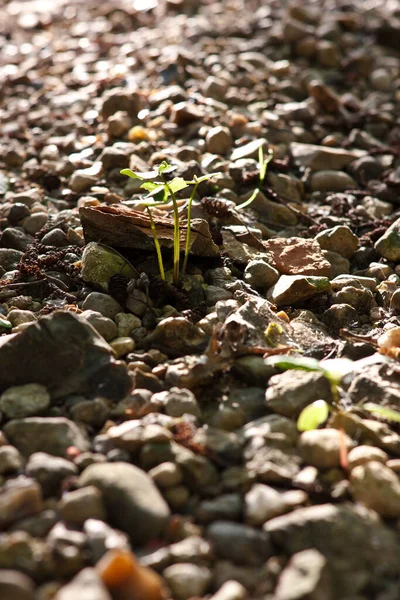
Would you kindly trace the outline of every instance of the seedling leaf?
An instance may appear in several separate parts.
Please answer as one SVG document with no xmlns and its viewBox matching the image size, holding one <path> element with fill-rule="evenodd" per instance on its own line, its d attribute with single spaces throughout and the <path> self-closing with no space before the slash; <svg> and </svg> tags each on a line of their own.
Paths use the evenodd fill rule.
<svg viewBox="0 0 400 600">
<path fill-rule="evenodd" d="M 126 168 L 127 169 L 122 169 L 120 172 L 121 175 L 125 175 L 133 179 L 136 179 L 143 180 L 147 177 L 141 176 L 146 174 L 144 174 L 138 175 L 130 169 Z"/>
<path fill-rule="evenodd" d="M 400 412 L 371 402 L 363 405 L 363 408 L 367 411 L 389 420 L 400 423 Z"/>
<path fill-rule="evenodd" d="M 277 367 L 283 370 L 294 369 L 309 371 L 322 371 L 319 361 L 311 358 L 294 356 L 283 355 L 281 356 L 272 356 L 265 359 L 265 364 Z"/>
<path fill-rule="evenodd" d="M 326 401 L 322 400 L 317 400 L 303 409 L 299 416 L 297 423 L 297 427 L 299 431 L 307 431 L 316 429 L 320 425 L 325 422 L 329 415 L 330 408 Z"/>
</svg>

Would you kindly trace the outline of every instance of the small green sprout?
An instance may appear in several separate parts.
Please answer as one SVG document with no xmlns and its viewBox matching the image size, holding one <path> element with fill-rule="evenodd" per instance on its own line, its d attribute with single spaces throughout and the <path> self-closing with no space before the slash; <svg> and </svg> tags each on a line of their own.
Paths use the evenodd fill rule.
<svg viewBox="0 0 400 600">
<path fill-rule="evenodd" d="M 300 414 L 297 423 L 297 427 L 299 431 L 307 431 L 317 429 L 320 425 L 326 421 L 329 415 L 330 410 L 331 410 L 329 405 L 326 401 L 322 400 L 317 400 L 312 403 L 303 409 Z"/>
<path fill-rule="evenodd" d="M 397 411 L 388 407 L 383 406 L 370 402 L 363 405 L 362 408 L 367 411 L 373 414 L 394 422 L 400 423 L 400 412 Z"/>
<path fill-rule="evenodd" d="M 148 212 L 156 250 L 161 278 L 165 280 L 165 273 L 161 250 L 153 217 L 151 212 L 150 207 L 166 203 L 172 199 L 174 218 L 173 261 L 173 280 L 176 285 L 178 283 L 180 275 L 185 272 L 187 264 L 190 246 L 191 222 L 191 213 L 192 203 L 195 197 L 198 187 L 201 183 L 210 179 L 220 173 L 213 173 L 199 177 L 194 176 L 193 180 L 187 181 L 181 177 L 175 177 L 169 181 L 164 176 L 174 171 L 177 167 L 170 165 L 167 161 L 163 161 L 155 170 L 138 174 L 130 169 L 124 169 L 119 172 L 133 179 L 137 179 L 145 181 L 140 187 L 148 192 L 147 198 L 154 199 L 145 206 Z M 190 185 L 194 185 L 188 203 L 187 228 L 184 259 L 182 271 L 180 273 L 180 219 L 176 194 L 180 191 L 188 187 Z M 153 181 L 158 176 L 161 180 Z"/>
<path fill-rule="evenodd" d="M 266 157 L 265 158 L 262 146 L 259 147 L 258 156 L 259 178 L 259 185 L 253 192 L 249 198 L 241 204 L 236 207 L 239 210 L 248 207 L 255 199 L 262 188 L 264 183 L 268 165 L 273 158 L 273 152 L 270 148 Z"/>
</svg>

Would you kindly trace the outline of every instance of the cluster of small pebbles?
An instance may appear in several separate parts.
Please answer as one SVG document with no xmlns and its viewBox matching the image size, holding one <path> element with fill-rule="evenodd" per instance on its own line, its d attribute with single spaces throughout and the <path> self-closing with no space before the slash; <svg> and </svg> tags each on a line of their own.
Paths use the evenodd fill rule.
<svg viewBox="0 0 400 600">
<path fill-rule="evenodd" d="M 398 423 L 371 415 L 362 406 L 367 401 L 400 410 L 400 350 L 379 352 L 378 336 L 400 326 L 400 16 L 397 1 L 375 0 L 262 1 L 258 0 L 127 0 L 42 2 L 15 0 L 0 5 L 0 533 L 0 599 L 10 600 L 398 600 L 400 594 L 400 432 Z M 129 207 L 144 211 L 140 181 L 119 174 L 125 168 L 146 173 L 165 160 L 176 166 L 175 175 L 185 178 L 218 173 L 199 186 L 192 212 L 209 234 L 209 252 L 192 253 L 178 286 L 172 282 L 172 251 L 163 248 L 167 279 L 160 281 L 156 252 L 147 245 L 112 244 L 88 230 L 85 209 Z M 338 388 L 321 371 L 281 370 L 266 355 L 291 352 L 315 360 L 346 358 L 347 372 Z M 334 407 L 325 425 L 300 433 L 296 423 L 302 410 L 319 399 Z M 262 186 L 259 182 L 259 149 L 273 154 Z M 182 224 L 186 225 L 187 188 L 179 196 Z M 171 217 L 168 206 L 153 210 L 155 220 Z M 249 207 L 238 208 L 260 187 Z"/>
</svg>

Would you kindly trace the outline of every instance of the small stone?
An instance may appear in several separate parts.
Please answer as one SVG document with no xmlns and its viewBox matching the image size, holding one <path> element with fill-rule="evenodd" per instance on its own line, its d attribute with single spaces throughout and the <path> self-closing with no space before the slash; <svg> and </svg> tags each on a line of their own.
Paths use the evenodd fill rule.
<svg viewBox="0 0 400 600">
<path fill-rule="evenodd" d="M 160 534 L 168 521 L 170 510 L 149 476 L 142 470 L 130 464 L 119 462 L 114 463 L 94 464 L 86 468 L 80 478 L 80 486 L 93 485 L 103 493 L 104 502 L 111 524 L 128 533 L 134 545 L 145 543 Z"/>
<path fill-rule="evenodd" d="M 271 287 L 278 281 L 280 274 L 274 267 L 262 260 L 251 260 L 247 265 L 244 272 L 244 281 L 256 289 L 267 290 Z"/>
<path fill-rule="evenodd" d="M 179 510 L 183 508 L 188 502 L 190 497 L 190 492 L 186 486 L 182 485 L 172 487 L 168 488 L 164 491 L 164 496 L 166 500 L 173 510 Z"/>
<path fill-rule="evenodd" d="M 1 236 L 1 244 L 3 248 L 9 248 L 24 252 L 27 248 L 28 244 L 32 242 L 32 239 L 19 229 L 15 228 L 7 227 L 3 232 Z"/>
<path fill-rule="evenodd" d="M 117 326 L 112 319 L 103 316 L 100 312 L 92 310 L 85 310 L 82 314 L 82 316 L 91 326 L 95 328 L 98 333 L 107 341 L 113 340 L 118 334 L 118 330 Z"/>
<path fill-rule="evenodd" d="M 388 518 L 400 518 L 400 482 L 396 473 L 388 467 L 377 461 L 372 461 L 365 464 L 357 466 L 352 470 L 350 478 L 350 491 L 354 500 L 361 503 L 374 510 L 383 517 Z"/>
<path fill-rule="evenodd" d="M 206 592 L 211 581 L 212 575 L 211 571 L 206 567 L 198 566 L 191 563 L 179 563 L 168 567 L 163 571 L 163 575 L 173 595 L 176 600 L 186 600 L 194 596 L 203 597 Z"/>
<path fill-rule="evenodd" d="M 358 237 L 353 233 L 349 227 L 345 226 L 336 226 L 336 227 L 323 231 L 316 236 L 315 239 L 323 249 L 337 253 L 348 259 L 352 257 L 358 248 Z"/>
<path fill-rule="evenodd" d="M 114 88 L 107 91 L 103 96 L 104 100 L 101 109 L 101 114 L 104 119 L 109 117 L 120 111 L 126 112 L 131 117 L 137 117 L 138 112 L 141 110 L 141 101 L 138 93 L 122 88 Z"/>
<path fill-rule="evenodd" d="M 302 433 L 299 439 L 299 448 L 303 459 L 305 463 L 316 467 L 320 469 L 328 469 L 340 466 L 340 454 L 343 443 L 348 450 L 354 447 L 354 442 L 346 435 L 341 433 L 338 429 L 325 429 L 306 431 Z"/>
<path fill-rule="evenodd" d="M 241 159 L 249 158 L 253 158 L 257 159 L 258 157 L 259 148 L 262 147 L 265 149 L 268 147 L 268 141 L 264 138 L 260 138 L 262 139 L 254 140 L 244 145 L 234 149 L 231 155 L 230 160 L 234 162 Z"/>
<path fill-rule="evenodd" d="M 289 512 L 291 508 L 284 498 L 284 494 L 269 486 L 263 484 L 255 483 L 245 495 L 245 508 L 244 510 L 246 523 L 250 525 L 257 526 L 263 525 L 268 520 Z"/>
<path fill-rule="evenodd" d="M 217 592 L 210 597 L 210 600 L 247 600 L 248 596 L 246 588 L 237 581 L 233 580 L 228 580 L 219 588 Z"/>
<path fill-rule="evenodd" d="M 356 188 L 358 187 L 356 181 L 349 175 L 343 171 L 333 170 L 321 170 L 311 175 L 311 191 L 316 192 L 342 192 L 346 190 Z"/>
<path fill-rule="evenodd" d="M 48 220 L 48 215 L 44 212 L 38 212 L 31 215 L 24 219 L 23 224 L 25 231 L 31 235 L 35 235 L 39 231 L 45 226 Z"/>
<path fill-rule="evenodd" d="M 23 323 L 27 323 L 36 321 L 36 316 L 32 311 L 26 310 L 16 309 L 12 309 L 7 315 L 7 319 L 12 323 L 13 327 L 15 327 Z"/>
<path fill-rule="evenodd" d="M 377 241 L 374 246 L 379 255 L 391 261 L 398 262 L 400 261 L 400 219 L 397 219 Z M 1 256 L 0 258 L 0 265 L 1 263 Z"/>
<path fill-rule="evenodd" d="M 7 423 L 3 429 L 5 434 L 12 444 L 25 456 L 29 456 L 35 452 L 46 452 L 49 454 L 57 456 L 65 456 L 68 448 L 74 446 L 81 451 L 87 451 L 89 448 L 89 443 L 85 436 L 75 423 L 63 417 L 32 417 L 23 419 L 15 419 Z"/>
<path fill-rule="evenodd" d="M 268 535 L 263 535 L 263 532 L 244 524 L 221 520 L 213 522 L 207 529 L 207 537 L 213 546 L 215 554 L 219 557 L 228 559 L 239 564 L 243 564 L 256 565 L 260 564 L 272 556 L 273 552 Z"/>
<path fill-rule="evenodd" d="M 312 598 L 314 600 L 332 600 L 334 597 L 334 589 L 330 574 L 328 561 L 321 553 L 314 549 L 310 549 L 297 553 L 292 556 L 288 564 L 280 575 L 274 596 L 275 600 L 308 600 Z"/>
<path fill-rule="evenodd" d="M 63 230 L 59 228 L 55 228 L 49 232 L 44 235 L 41 240 L 42 244 L 50 246 L 60 247 L 69 246 L 69 241 L 66 235 Z"/>
<path fill-rule="evenodd" d="M 287 275 L 310 275 L 328 277 L 331 272 L 331 266 L 322 253 L 320 246 L 313 240 L 309 240 L 294 237 L 296 238 L 274 238 L 263 243 L 266 251 L 272 254 L 275 266 L 280 273 Z"/>
<path fill-rule="evenodd" d="M 223 494 L 214 499 L 202 501 L 197 508 L 196 513 L 196 518 L 201 522 L 209 522 L 217 520 L 237 520 L 240 518 L 242 511 L 242 499 L 240 494 L 236 493 L 231 493 L 227 494 Z"/>
<path fill-rule="evenodd" d="M 119 168 L 121 169 L 129 167 L 129 155 L 123 150 L 113 146 L 111 147 L 106 147 L 103 151 L 99 158 L 103 163 L 103 167 L 107 170 L 114 168 Z"/>
<path fill-rule="evenodd" d="M 89 284 L 100 287 L 104 292 L 108 292 L 108 284 L 111 277 L 116 274 L 121 274 L 130 279 L 134 277 L 135 273 L 133 269 L 129 264 L 122 256 L 103 246 L 94 242 L 90 242 L 85 248 L 82 257 L 82 267 L 81 274 L 84 281 Z"/>
<path fill-rule="evenodd" d="M 106 514 L 101 492 L 95 486 L 86 486 L 63 495 L 59 502 L 57 507 L 62 519 L 68 522 L 78 525 L 83 525 L 87 519 L 93 519 L 106 520 Z"/>
<path fill-rule="evenodd" d="M 232 136 L 230 130 L 226 127 L 218 126 L 209 130 L 206 136 L 206 145 L 208 152 L 219 155 L 224 155 L 231 149 L 233 142 Z"/>
<path fill-rule="evenodd" d="M 374 302 L 374 297 L 372 292 L 366 288 L 360 288 L 350 285 L 348 285 L 333 294 L 331 300 L 333 305 L 336 304 L 348 304 L 354 308 L 359 314 L 368 314 Z"/>
<path fill-rule="evenodd" d="M 169 392 L 162 392 L 153 396 L 151 400 L 157 402 L 161 401 L 167 415 L 174 417 L 181 417 L 185 414 L 190 414 L 200 418 L 201 412 L 193 392 L 187 389 L 181 389 L 176 387 L 172 387 Z"/>
<path fill-rule="evenodd" d="M 356 327 L 359 322 L 359 316 L 357 310 L 350 305 L 342 303 L 344 304 L 335 304 L 325 311 L 320 318 L 327 326 L 333 330 L 339 330 L 342 328 L 349 328 Z"/>
<path fill-rule="evenodd" d="M 92 173 L 86 169 L 77 169 L 72 175 L 70 179 L 69 184 L 71 190 L 77 193 L 83 193 L 88 191 L 92 186 L 96 185 L 98 180 L 98 176 Z"/>
<path fill-rule="evenodd" d="M 35 452 L 30 456 L 25 468 L 25 473 L 37 481 L 40 485 L 45 497 L 54 496 L 59 494 L 62 481 L 67 478 L 77 475 L 78 471 L 76 466 L 70 461 L 61 457 L 52 456 L 44 452 Z"/>
<path fill-rule="evenodd" d="M 286 417 L 293 418 L 297 417 L 306 406 L 319 399 L 331 401 L 331 387 L 327 378 L 320 373 L 301 371 L 288 370 L 284 372 L 271 377 L 266 393 L 266 402 L 269 409 L 270 410 Z"/>
<path fill-rule="evenodd" d="M 206 80 L 203 89 L 203 93 L 205 97 L 213 98 L 219 101 L 224 101 L 226 93 L 228 89 L 228 85 L 226 81 L 220 79 L 213 76 L 209 76 Z"/>
<path fill-rule="evenodd" d="M 96 569 L 88 567 L 78 573 L 71 582 L 65 585 L 58 591 L 54 597 L 54 600 L 83 600 L 111 600 L 111 596 L 103 583 L 100 575 Z"/>
<path fill-rule="evenodd" d="M 389 72 L 386 69 L 380 68 L 374 70 L 370 75 L 370 81 L 373 88 L 380 91 L 386 92 L 391 90 L 392 86 L 392 78 Z"/>
<path fill-rule="evenodd" d="M 118 336 L 121 337 L 131 336 L 134 330 L 139 328 L 142 324 L 140 319 L 135 315 L 127 313 L 118 313 L 115 317 L 115 321 L 117 325 L 118 329 Z"/>
<path fill-rule="evenodd" d="M 325 277 L 319 277 L 299 275 L 282 275 L 278 281 L 268 292 L 267 297 L 271 302 L 277 306 L 287 305 L 301 301 L 320 293 L 328 291 L 330 287 L 329 279 Z"/>
<path fill-rule="evenodd" d="M 132 120 L 129 116 L 127 112 L 123 111 L 118 111 L 110 116 L 107 121 L 107 131 L 109 136 L 118 138 L 123 136 L 130 128 L 132 124 Z"/>
<path fill-rule="evenodd" d="M 21 455 L 18 450 L 14 447 L 10 445 L 0 446 L 0 475 L 2 475 L 19 471 L 22 467 L 24 462 Z"/>
<path fill-rule="evenodd" d="M 335 148 L 303 143 L 293 142 L 290 146 L 292 154 L 296 164 L 300 166 L 307 167 L 317 171 L 325 169 L 328 170 L 339 170 L 345 167 L 352 161 L 365 155 L 366 151 L 356 150 L 347 150 L 340 148 Z"/>
<path fill-rule="evenodd" d="M 2 569 L 0 571 L 0 596 L 2 600 L 34 600 L 34 583 L 32 579 L 19 571 L 20 570 Z"/>
<path fill-rule="evenodd" d="M 109 407 L 103 398 L 95 398 L 93 399 L 82 399 L 72 406 L 71 411 L 71 416 L 74 421 L 84 423 L 93 427 L 101 427 L 106 421 L 109 415 Z"/>
<path fill-rule="evenodd" d="M 32 479 L 24 476 L 17 477 L 19 478 L 9 480 L 2 488 L 0 496 L 0 527 L 3 530 L 16 521 L 28 516 L 35 514 L 41 511 L 43 507 L 42 496 L 40 487 L 38 483 Z"/>
<path fill-rule="evenodd" d="M 25 204 L 17 202 L 12 205 L 8 214 L 7 217 L 8 222 L 12 225 L 16 225 L 29 216 L 31 211 Z"/>
<path fill-rule="evenodd" d="M 113 340 L 110 344 L 115 354 L 116 358 L 120 358 L 133 351 L 135 347 L 135 341 L 130 337 L 126 336 L 124 337 L 118 337 Z"/>
<path fill-rule="evenodd" d="M 33 383 L 9 388 L 0 396 L 0 408 L 9 419 L 20 419 L 38 414 L 50 406 L 50 396 L 45 386 Z"/>
<path fill-rule="evenodd" d="M 148 309 L 148 298 L 145 292 L 135 288 L 127 297 L 126 302 L 126 308 L 134 315 L 140 318 L 144 316 L 144 315 Z"/>
<path fill-rule="evenodd" d="M 0 265 L 6 272 L 11 270 L 17 269 L 24 252 L 10 248 L 0 248 Z"/>
<path fill-rule="evenodd" d="M 364 465 L 372 461 L 379 462 L 385 464 L 388 460 L 388 454 L 379 448 L 372 446 L 362 445 L 354 448 L 348 453 L 348 466 L 350 471 L 356 467 L 360 465 Z"/>
<path fill-rule="evenodd" d="M 182 482 L 183 476 L 182 472 L 179 466 L 172 462 L 164 462 L 150 470 L 149 473 L 153 480 L 159 487 L 166 488 L 170 488 L 178 485 Z"/>
<path fill-rule="evenodd" d="M 114 319 L 116 315 L 121 311 L 121 307 L 119 303 L 113 298 L 107 294 L 102 293 L 98 292 L 91 292 L 84 301 L 82 305 L 82 310 L 90 310 L 95 311 L 101 313 L 105 317 L 109 319 Z"/>
<path fill-rule="evenodd" d="M 198 106 L 189 102 L 183 101 L 176 104 L 172 107 L 171 112 L 171 121 L 181 128 L 201 119 L 203 114 L 200 111 Z"/>
<path fill-rule="evenodd" d="M 341 58 L 338 46 L 333 42 L 326 40 L 321 40 L 317 46 L 317 54 L 318 60 L 321 66 L 331 68 L 336 68 L 340 67 L 341 62 Z"/>
</svg>

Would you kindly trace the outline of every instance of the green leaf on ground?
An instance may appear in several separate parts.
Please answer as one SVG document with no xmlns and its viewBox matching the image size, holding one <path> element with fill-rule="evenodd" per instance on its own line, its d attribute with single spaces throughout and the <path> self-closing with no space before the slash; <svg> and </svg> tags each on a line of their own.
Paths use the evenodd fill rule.
<svg viewBox="0 0 400 600">
<path fill-rule="evenodd" d="M 326 401 L 322 400 L 317 400 L 303 409 L 298 418 L 297 425 L 299 431 L 307 431 L 316 429 L 320 425 L 325 422 L 329 415 L 330 408 Z"/>
</svg>

